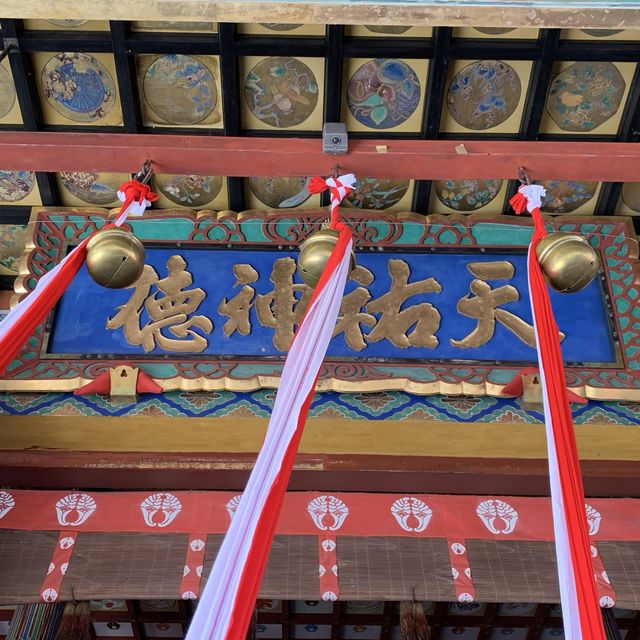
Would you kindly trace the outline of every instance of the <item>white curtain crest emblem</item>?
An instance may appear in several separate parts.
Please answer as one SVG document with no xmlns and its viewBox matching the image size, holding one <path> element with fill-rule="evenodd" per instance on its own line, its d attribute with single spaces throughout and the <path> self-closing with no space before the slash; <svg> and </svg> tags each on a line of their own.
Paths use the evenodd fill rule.
<svg viewBox="0 0 640 640">
<path fill-rule="evenodd" d="M 431 519 L 433 513 L 430 507 L 426 503 L 419 499 L 414 497 L 404 497 L 396 500 L 391 507 L 391 513 L 400 527 L 405 531 L 419 533 L 425 531 Z"/>
<path fill-rule="evenodd" d="M 450 547 L 452 552 L 456 555 L 462 555 L 466 552 L 466 548 L 463 544 L 458 542 L 454 542 Z"/>
<path fill-rule="evenodd" d="M 190 542 L 190 547 L 192 551 L 197 552 L 201 551 L 205 547 L 205 543 L 203 540 L 199 539 L 195 539 Z"/>
<path fill-rule="evenodd" d="M 55 506 L 58 523 L 63 526 L 70 526 L 74 527 L 79 526 L 86 522 L 95 511 L 97 507 L 96 502 L 93 497 L 88 494 L 82 493 L 73 493 L 65 496 L 56 502 Z"/>
<path fill-rule="evenodd" d="M 241 500 L 242 494 L 240 494 L 235 496 L 229 500 L 226 506 L 227 511 L 231 520 L 232 520 L 237 510 Z"/>
<path fill-rule="evenodd" d="M 69 536 L 62 538 L 59 543 L 59 545 L 62 550 L 66 550 L 73 546 L 75 543 L 75 541 L 73 537 L 67 537 Z"/>
<path fill-rule="evenodd" d="M 336 549 L 336 543 L 332 540 L 325 540 L 323 541 L 322 542 L 322 547 L 325 552 L 330 552 Z"/>
<path fill-rule="evenodd" d="M 349 513 L 349 509 L 342 500 L 334 496 L 320 496 L 313 499 L 308 505 L 307 510 L 317 528 L 323 531 L 335 531 L 341 528 Z"/>
<path fill-rule="evenodd" d="M 52 602 L 56 601 L 58 597 L 58 593 L 56 589 L 52 588 L 46 588 L 42 593 L 42 599 L 46 602 Z"/>
<path fill-rule="evenodd" d="M 602 518 L 600 513 L 593 507 L 585 503 L 586 516 L 588 524 L 589 530 L 589 535 L 593 536 L 597 534 L 599 530 Z"/>
<path fill-rule="evenodd" d="M 164 528 L 173 522 L 182 509 L 182 505 L 179 499 L 174 495 L 170 493 L 157 493 L 149 496 L 141 502 L 140 509 L 145 522 L 147 526 L 152 527 Z"/>
<path fill-rule="evenodd" d="M 515 529 L 519 515 L 513 507 L 504 501 L 495 499 L 489 499 L 480 503 L 476 509 L 476 513 L 487 529 L 492 533 L 498 535 L 510 535 Z"/>
<path fill-rule="evenodd" d="M 0 520 L 15 507 L 15 500 L 13 496 L 9 493 L 5 491 L 0 491 Z"/>
</svg>

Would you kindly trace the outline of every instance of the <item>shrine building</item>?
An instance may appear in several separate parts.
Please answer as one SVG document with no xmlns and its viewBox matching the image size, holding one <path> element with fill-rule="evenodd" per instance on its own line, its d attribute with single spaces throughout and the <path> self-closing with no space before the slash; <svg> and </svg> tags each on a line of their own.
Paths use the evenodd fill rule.
<svg viewBox="0 0 640 640">
<path fill-rule="evenodd" d="M 0 640 L 185 639 L 195 611 L 216 610 L 202 594 L 215 561 L 257 585 L 247 632 L 218 631 L 241 614 L 216 615 L 187 639 L 460 640 L 640 640 L 640 4 L 635 0 L 284 0 L 154 0 L 125 2 L 0 0 Z M 272 489 L 254 476 L 262 511 L 241 500 L 259 453 L 274 464 L 284 438 L 266 427 L 280 419 L 296 426 Z M 600 628 L 575 633 L 566 598 L 585 595 L 563 580 L 562 558 L 571 558 L 570 577 L 585 567 Z M 559 344 L 558 379 L 549 377 L 533 270 L 548 279 L 553 344 Z M 317 385 L 299 414 L 283 402 L 299 400 L 305 376 L 315 380 L 305 322 L 325 329 L 326 345 L 316 358 Z M 266 544 L 262 565 L 249 555 L 244 568 L 222 542 L 231 523 L 253 544 Z M 560 430 L 551 397 L 571 407 Z M 339 276 L 333 313 L 320 300 Z M 545 231 L 555 244 L 545 256 L 534 238 Z M 558 286 L 550 261 L 571 283 Z M 563 557 L 562 526 L 571 552 Z M 212 573 L 211 592 L 224 583 Z"/>
</svg>

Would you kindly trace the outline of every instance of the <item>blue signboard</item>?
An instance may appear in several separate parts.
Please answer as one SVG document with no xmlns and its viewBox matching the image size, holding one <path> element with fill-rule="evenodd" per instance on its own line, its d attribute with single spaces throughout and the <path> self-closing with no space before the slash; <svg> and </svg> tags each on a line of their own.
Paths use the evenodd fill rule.
<svg viewBox="0 0 640 640">
<path fill-rule="evenodd" d="M 106 290 L 95 284 L 83 267 L 58 304 L 47 349 L 48 354 L 73 354 L 114 356 L 171 355 L 211 357 L 283 357 L 310 294 L 295 273 L 296 251 L 173 248 L 147 248 L 145 273 L 134 287 L 123 290 Z M 391 360 L 446 360 L 520 362 L 534 362 L 532 319 L 527 287 L 526 253 L 424 252 L 358 253 L 358 266 L 347 285 L 336 333 L 328 353 L 338 359 L 367 358 Z M 563 354 L 566 362 L 615 363 L 615 354 L 600 282 L 596 281 L 580 293 L 568 295 L 551 293 L 554 312 L 563 337 Z"/>
</svg>

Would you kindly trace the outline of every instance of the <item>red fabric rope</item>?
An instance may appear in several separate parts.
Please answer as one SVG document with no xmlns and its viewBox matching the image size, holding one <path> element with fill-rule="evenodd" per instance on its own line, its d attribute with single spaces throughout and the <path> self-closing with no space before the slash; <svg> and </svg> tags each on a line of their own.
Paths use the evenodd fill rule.
<svg viewBox="0 0 640 640">
<path fill-rule="evenodd" d="M 574 586 L 580 623 L 581 640 L 604 640 L 605 636 L 591 558 L 590 543 L 586 518 L 584 492 L 575 435 L 567 390 L 558 328 L 554 318 L 546 283 L 535 253 L 536 245 L 547 235 L 539 206 L 531 210 L 535 230 L 531 239 L 528 263 L 528 274 L 538 342 L 537 346 L 548 400 L 548 411 L 551 418 L 553 438 L 557 459 L 562 502 L 566 521 L 569 547 L 575 582 Z M 529 204 L 525 195 L 520 192 L 510 201 L 517 213 L 521 213 Z"/>
<path fill-rule="evenodd" d="M 146 200 L 148 204 L 157 201 L 159 197 L 158 194 L 154 193 L 149 185 L 140 182 L 135 178 L 120 185 L 119 190 L 123 195 L 123 203 L 116 219 L 116 225 L 121 225 L 125 220 L 129 212 L 130 207 L 136 203 L 141 208 Z"/>
<path fill-rule="evenodd" d="M 253 612 L 258 594 L 260 584 L 265 567 L 286 491 L 314 392 L 313 389 L 307 397 L 298 418 L 296 431 L 288 446 L 277 478 L 268 496 L 256 528 L 247 560 L 235 598 L 233 613 L 226 638 L 230 640 L 239 640 L 245 637 Z M 351 232 L 347 225 L 341 225 L 338 241 L 332 252 L 307 309 L 312 309 L 312 302 L 322 290 L 341 262 L 351 237 Z"/>
<path fill-rule="evenodd" d="M 78 246 L 77 250 L 72 254 L 53 279 L 45 285 L 43 289 L 39 291 L 29 308 L 28 312 L 7 331 L 0 341 L 0 376 L 4 372 L 14 358 L 36 329 L 45 319 L 49 311 L 53 308 L 84 262 L 86 255 L 86 247 L 89 237 Z"/>
</svg>

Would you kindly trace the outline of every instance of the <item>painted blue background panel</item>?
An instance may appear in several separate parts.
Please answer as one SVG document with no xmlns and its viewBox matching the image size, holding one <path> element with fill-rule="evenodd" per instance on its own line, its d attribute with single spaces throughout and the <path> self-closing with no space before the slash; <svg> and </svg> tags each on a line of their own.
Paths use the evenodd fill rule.
<svg viewBox="0 0 640 640">
<path fill-rule="evenodd" d="M 389 291 L 391 283 L 388 267 L 389 259 L 402 259 L 410 265 L 410 283 L 432 277 L 440 283 L 443 291 L 416 295 L 403 302 L 402 309 L 424 302 L 432 304 L 441 314 L 441 324 L 435 334 L 439 342 L 435 348 L 412 347 L 405 349 L 397 348 L 387 340 L 369 344 L 359 352 L 348 347 L 342 334 L 332 340 L 328 355 L 339 358 L 436 359 L 517 362 L 535 360 L 535 351 L 497 321 L 493 339 L 481 347 L 465 349 L 452 346 L 449 341 L 463 339 L 477 326 L 477 320 L 460 315 L 456 308 L 458 301 L 470 293 L 469 286 L 474 277 L 467 269 L 467 263 L 508 260 L 516 267 L 513 279 L 487 280 L 493 289 L 510 283 L 518 290 L 521 299 L 500 306 L 531 324 L 532 320 L 527 287 L 525 254 L 435 253 L 380 253 L 358 253 L 357 262 L 371 271 L 376 278 L 368 288 L 373 300 Z M 273 329 L 260 326 L 254 307 L 250 312 L 252 331 L 245 337 L 236 332 L 230 337 L 224 336 L 223 327 L 228 318 L 217 313 L 222 298 L 231 299 L 240 290 L 234 286 L 233 264 L 250 263 L 260 276 L 252 285 L 258 294 L 268 293 L 274 288 L 269 279 L 274 261 L 285 256 L 297 259 L 297 252 L 275 251 L 206 250 L 174 247 L 170 248 L 147 248 L 146 263 L 154 267 L 160 279 L 167 277 L 166 262 L 170 256 L 180 254 L 187 263 L 186 269 L 192 274 L 193 283 L 188 289 L 199 287 L 208 294 L 194 315 L 205 315 L 213 322 L 214 329 L 206 338 L 209 346 L 199 356 L 236 356 L 261 357 L 283 355 L 273 346 Z M 127 303 L 133 290 L 106 290 L 95 284 L 83 266 L 58 305 L 47 351 L 51 354 L 97 354 L 123 356 L 144 355 L 142 347 L 129 345 L 122 329 L 108 330 L 105 326 L 107 319 L 116 315 L 116 308 Z M 611 363 L 616 361 L 600 284 L 596 281 L 580 293 L 568 295 L 550 293 L 557 323 L 566 336 L 562 344 L 564 359 L 569 362 Z M 170 353 L 157 347 L 150 353 L 157 355 Z M 346 294 L 354 289 L 358 283 L 348 282 Z M 144 310 L 141 319 L 143 326 L 149 318 Z M 371 330 L 363 327 L 365 335 Z"/>
</svg>

